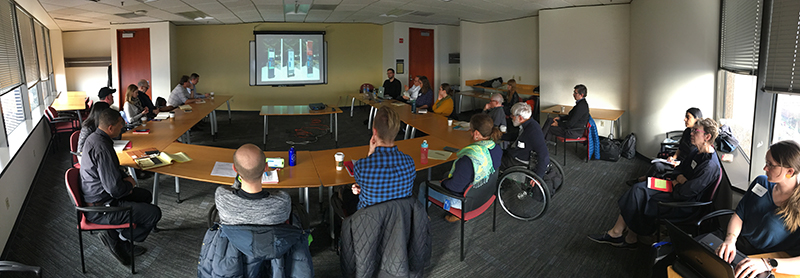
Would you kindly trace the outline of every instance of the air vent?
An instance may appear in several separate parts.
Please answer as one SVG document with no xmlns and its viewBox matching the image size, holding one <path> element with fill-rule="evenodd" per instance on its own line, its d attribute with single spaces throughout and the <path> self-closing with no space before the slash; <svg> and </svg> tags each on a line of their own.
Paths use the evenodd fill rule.
<svg viewBox="0 0 800 278">
<path fill-rule="evenodd" d="M 413 15 L 416 16 L 427 17 L 432 15 L 435 13 L 424 12 L 418 11 L 414 11 L 414 12 L 409 15 Z"/>
<path fill-rule="evenodd" d="M 93 22 L 78 20 L 71 19 L 59 18 L 57 17 L 53 19 L 57 20 L 70 22 L 81 23 L 90 24 Z"/>
<path fill-rule="evenodd" d="M 330 5 L 316 4 L 311 6 L 311 10 L 316 10 L 331 11 L 335 10 L 338 6 L 339 5 Z"/>
<path fill-rule="evenodd" d="M 208 15 L 200 11 L 190 11 L 192 12 L 187 12 L 177 13 L 175 14 L 182 16 L 191 20 L 194 20 L 198 18 L 204 18 L 208 17 Z"/>
<path fill-rule="evenodd" d="M 382 14 L 379 16 L 386 17 L 399 17 L 407 15 L 415 12 L 416 11 L 410 10 L 394 9 L 394 10 L 387 12 L 389 13 Z"/>
</svg>

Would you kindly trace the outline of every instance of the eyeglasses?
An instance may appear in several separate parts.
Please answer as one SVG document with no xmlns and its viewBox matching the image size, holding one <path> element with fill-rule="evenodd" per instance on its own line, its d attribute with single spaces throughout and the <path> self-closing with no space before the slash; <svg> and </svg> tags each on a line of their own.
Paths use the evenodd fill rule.
<svg viewBox="0 0 800 278">
<path fill-rule="evenodd" d="M 693 128 L 691 131 L 692 134 L 699 133 L 706 133 L 701 129 Z"/>
<path fill-rule="evenodd" d="M 765 165 L 765 167 L 769 168 L 782 167 L 783 167 L 782 165 L 778 164 L 771 164 L 768 162 L 766 162 Z"/>
</svg>

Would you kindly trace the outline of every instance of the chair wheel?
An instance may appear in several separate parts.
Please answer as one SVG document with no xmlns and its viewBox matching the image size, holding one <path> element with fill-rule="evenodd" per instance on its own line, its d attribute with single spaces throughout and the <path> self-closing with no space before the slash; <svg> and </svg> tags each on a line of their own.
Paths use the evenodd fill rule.
<svg viewBox="0 0 800 278">
<path fill-rule="evenodd" d="M 506 212 L 511 216 L 517 219 L 527 221 L 536 219 L 542 216 L 545 212 L 551 197 L 549 188 L 540 177 L 531 171 L 524 169 L 510 169 L 505 171 L 499 182 L 497 195 L 501 205 Z"/>
</svg>

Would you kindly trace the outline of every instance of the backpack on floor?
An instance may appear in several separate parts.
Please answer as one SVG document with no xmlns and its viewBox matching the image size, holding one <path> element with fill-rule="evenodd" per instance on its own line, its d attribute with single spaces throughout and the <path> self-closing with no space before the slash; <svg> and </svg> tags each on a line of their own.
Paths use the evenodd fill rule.
<svg viewBox="0 0 800 278">
<path fill-rule="evenodd" d="M 615 162 L 619 160 L 620 156 L 620 144 L 618 141 L 604 137 L 599 137 L 599 144 L 600 160 L 613 161 Z"/>
<path fill-rule="evenodd" d="M 634 157 L 636 153 L 636 136 L 632 133 L 628 135 L 627 135 L 622 142 L 621 145 L 620 155 L 625 158 L 630 159 Z"/>
</svg>

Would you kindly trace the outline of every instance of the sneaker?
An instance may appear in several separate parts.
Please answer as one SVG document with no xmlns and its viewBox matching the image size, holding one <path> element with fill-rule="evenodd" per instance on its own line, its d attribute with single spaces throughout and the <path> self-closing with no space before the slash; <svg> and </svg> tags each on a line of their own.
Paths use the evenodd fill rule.
<svg viewBox="0 0 800 278">
<path fill-rule="evenodd" d="M 588 238 L 593 241 L 598 243 L 609 244 L 615 246 L 623 246 L 625 243 L 624 236 L 615 237 L 611 237 L 608 233 L 604 233 L 602 234 L 598 234 L 588 235 Z"/>
<path fill-rule="evenodd" d="M 119 248 L 121 241 L 115 239 L 110 236 L 105 232 L 100 232 L 99 236 L 101 240 L 106 247 L 117 260 L 124 265 L 130 265 L 130 259 L 126 253 L 122 252 L 122 248 Z"/>
<path fill-rule="evenodd" d="M 131 254 L 130 253 L 130 249 L 132 245 L 130 241 L 125 241 L 120 243 L 121 246 L 120 251 L 125 253 L 127 255 Z M 134 250 L 133 251 L 134 256 L 139 256 L 145 253 L 147 250 L 146 248 L 138 245 L 133 245 Z"/>
<path fill-rule="evenodd" d="M 446 217 L 445 215 L 445 220 L 452 223 L 455 222 L 456 222 L 460 220 L 457 216 L 453 215 L 447 215 Z"/>
</svg>

